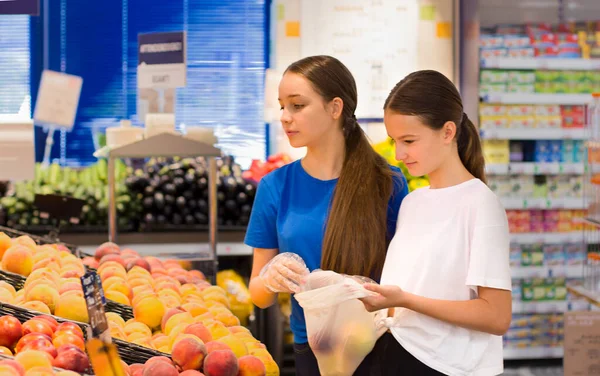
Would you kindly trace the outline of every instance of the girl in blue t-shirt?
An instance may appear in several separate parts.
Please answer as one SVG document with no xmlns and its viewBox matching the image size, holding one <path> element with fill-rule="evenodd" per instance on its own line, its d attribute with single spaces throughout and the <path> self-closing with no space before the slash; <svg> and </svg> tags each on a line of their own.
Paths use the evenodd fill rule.
<svg viewBox="0 0 600 376">
<path fill-rule="evenodd" d="M 281 123 L 293 147 L 307 147 L 307 153 L 303 159 L 280 168 L 264 177 L 259 185 L 244 243 L 254 248 L 254 255 L 250 291 L 254 303 L 262 309 L 274 304 L 277 292 L 295 293 L 307 273 L 318 268 L 353 275 L 370 276 L 378 281 L 385 260 L 387 244 L 394 234 L 401 200 L 408 194 L 406 181 L 399 169 L 390 166 L 373 149 L 356 119 L 357 93 L 355 81 L 349 70 L 338 60 L 329 56 L 312 56 L 293 63 L 286 69 L 279 86 L 279 101 L 281 105 Z M 319 375 L 317 361 L 308 344 L 304 313 L 293 297 L 290 324 L 293 333 L 297 375 Z M 369 374 L 368 357 L 355 374 Z"/>
</svg>

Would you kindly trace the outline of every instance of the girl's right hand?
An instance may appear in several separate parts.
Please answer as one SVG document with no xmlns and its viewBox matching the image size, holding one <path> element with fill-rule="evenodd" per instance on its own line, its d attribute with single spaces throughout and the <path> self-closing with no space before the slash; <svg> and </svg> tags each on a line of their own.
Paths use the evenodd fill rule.
<svg viewBox="0 0 600 376">
<path fill-rule="evenodd" d="M 271 260 L 264 266 L 259 275 L 263 282 L 265 288 L 274 293 L 294 293 L 299 292 L 306 276 L 310 273 L 303 260 L 296 253 L 280 253 Z"/>
</svg>

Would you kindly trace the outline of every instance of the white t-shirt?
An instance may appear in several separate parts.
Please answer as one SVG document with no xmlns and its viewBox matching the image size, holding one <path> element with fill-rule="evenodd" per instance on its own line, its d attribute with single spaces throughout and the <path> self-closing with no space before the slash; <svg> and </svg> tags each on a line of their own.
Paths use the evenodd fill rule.
<svg viewBox="0 0 600 376">
<path fill-rule="evenodd" d="M 494 193 L 479 179 L 473 179 L 455 186 L 439 189 L 421 188 L 409 194 L 401 205 L 396 233 L 390 244 L 382 274 L 381 285 L 396 285 L 410 293 L 429 298 L 449 300 L 469 300 L 477 297 L 477 286 L 511 290 L 511 277 L 509 263 L 509 239 L 506 212 Z M 503 370 L 502 337 L 463 328 L 402 308 L 396 308 L 391 332 L 401 345 L 410 353 L 429 367 L 448 375 L 475 375 L 487 376 L 501 374 Z"/>
</svg>

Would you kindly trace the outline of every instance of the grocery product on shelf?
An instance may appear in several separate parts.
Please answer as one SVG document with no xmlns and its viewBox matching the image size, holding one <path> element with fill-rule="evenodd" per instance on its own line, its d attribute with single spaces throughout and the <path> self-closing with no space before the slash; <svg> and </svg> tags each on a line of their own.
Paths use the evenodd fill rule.
<svg viewBox="0 0 600 376">
<path fill-rule="evenodd" d="M 249 180 L 253 181 L 257 183 L 267 174 L 274 170 L 287 164 L 293 161 L 290 156 L 284 153 L 278 153 L 268 157 L 266 161 L 264 162 L 257 160 L 253 160 L 251 164 L 250 168 L 242 173 L 242 177 Z"/>
<path fill-rule="evenodd" d="M 499 197 L 507 210 L 511 240 L 510 260 L 513 273 L 513 325 L 505 337 L 505 348 L 513 350 L 506 353 L 509 358 L 561 357 L 563 352 L 543 349 L 562 349 L 562 334 L 554 328 L 562 319 L 562 313 L 571 309 L 586 309 L 590 306 L 568 292 L 567 285 L 581 283 L 586 252 L 582 232 L 590 228 L 584 221 L 586 214 L 584 198 L 586 147 L 586 96 L 569 94 L 590 94 L 600 87 L 600 76 L 589 59 L 600 58 L 596 46 L 600 44 L 597 38 L 600 22 L 554 24 L 500 25 L 482 29 L 480 43 L 480 93 L 484 100 L 479 107 L 479 120 L 483 141 L 483 150 L 487 165 L 489 186 Z M 502 100 L 505 93 L 514 94 L 511 100 Z M 527 351 L 523 349 L 534 349 L 542 351 Z"/>
<path fill-rule="evenodd" d="M 142 209 L 140 230 L 149 230 L 165 228 L 172 229 L 180 229 L 191 226 L 206 226 L 208 222 L 208 169 L 206 160 L 202 158 L 193 158 L 169 160 L 160 157 L 147 162 L 143 168 L 135 171 L 133 175 L 126 180 L 126 185 L 134 196 L 142 201 Z M 217 184 L 218 214 L 219 225 L 231 227 L 238 226 L 247 226 L 256 190 L 256 183 L 242 178 L 242 168 L 235 162 L 232 156 L 217 160 L 218 174 Z"/>
<path fill-rule="evenodd" d="M 92 230 L 105 229 L 107 225 L 108 213 L 107 164 L 105 160 L 100 160 L 95 164 L 80 170 L 68 168 L 63 168 L 54 163 L 45 168 L 40 164 L 36 165 L 35 179 L 31 181 L 21 182 L 14 184 L 9 195 L 0 199 L 0 216 L 5 220 L 0 219 L 0 224 L 5 224 L 9 227 L 27 229 L 40 226 L 53 226 L 52 219 L 41 216 L 39 211 L 34 204 L 35 194 L 58 194 L 86 200 L 78 225 L 69 227 L 84 229 L 88 228 Z M 131 196 L 122 182 L 128 175 L 126 166 L 120 161 L 116 163 L 117 199 L 117 210 L 119 214 L 119 228 L 130 229 L 136 224 L 141 212 L 141 203 Z"/>
</svg>

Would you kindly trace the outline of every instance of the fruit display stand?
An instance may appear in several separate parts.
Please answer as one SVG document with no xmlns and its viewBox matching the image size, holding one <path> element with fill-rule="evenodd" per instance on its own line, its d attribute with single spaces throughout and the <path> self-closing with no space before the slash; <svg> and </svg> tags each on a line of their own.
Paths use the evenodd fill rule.
<svg viewBox="0 0 600 376">
<path fill-rule="evenodd" d="M 214 279 L 216 277 L 217 265 L 216 249 L 217 245 L 217 190 L 216 181 L 217 177 L 216 158 L 221 156 L 221 151 L 213 146 L 173 134 L 162 133 L 131 144 L 112 149 L 108 153 L 108 157 L 109 217 L 109 240 L 114 243 L 117 238 L 116 182 L 115 165 L 117 159 L 128 158 L 173 157 L 205 157 L 209 159 L 208 184 L 209 213 L 208 217 L 209 225 L 209 242 L 207 248 L 200 248 L 192 255 L 168 255 L 168 257 L 175 258 L 181 257 L 196 263 L 209 263 L 209 274 Z"/>
</svg>

